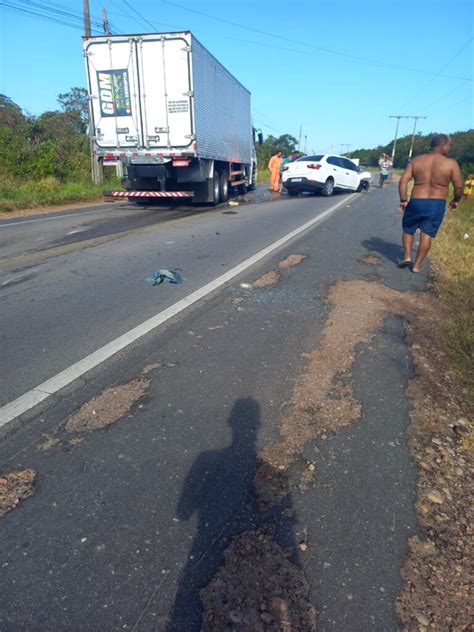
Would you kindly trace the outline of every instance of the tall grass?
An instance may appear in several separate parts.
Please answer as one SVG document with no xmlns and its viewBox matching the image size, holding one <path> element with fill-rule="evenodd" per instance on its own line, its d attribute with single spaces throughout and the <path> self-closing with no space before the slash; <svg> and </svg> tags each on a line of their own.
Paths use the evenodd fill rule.
<svg viewBox="0 0 474 632">
<path fill-rule="evenodd" d="M 270 178 L 270 174 L 268 169 L 260 169 L 259 167 L 257 174 L 257 181 L 260 182 L 267 180 Z"/>
<path fill-rule="evenodd" d="M 19 182 L 14 179 L 6 178 L 0 179 L 0 212 L 5 212 L 48 205 L 55 205 L 70 202 L 93 200 L 100 197 L 104 189 L 120 187 L 119 182 L 115 179 L 98 185 L 88 182 L 79 181 L 73 182 L 62 182 L 56 178 L 51 176 L 35 181 Z"/>
<path fill-rule="evenodd" d="M 469 405 L 474 406 L 474 200 L 462 202 L 456 211 L 447 210 L 445 221 L 433 245 L 431 256 L 434 266 L 434 278 L 436 291 L 447 308 L 448 318 L 445 324 L 445 334 L 451 359 L 464 387 Z"/>
</svg>

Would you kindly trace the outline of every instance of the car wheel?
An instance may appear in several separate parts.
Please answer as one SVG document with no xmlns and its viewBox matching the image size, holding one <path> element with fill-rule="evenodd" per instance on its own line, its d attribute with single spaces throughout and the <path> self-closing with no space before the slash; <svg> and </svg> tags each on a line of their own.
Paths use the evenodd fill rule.
<svg viewBox="0 0 474 632">
<path fill-rule="evenodd" d="M 326 197 L 328 197 L 332 195 L 334 191 L 334 181 L 332 178 L 328 178 L 324 184 L 321 190 L 321 194 Z"/>
<path fill-rule="evenodd" d="M 224 171 L 220 174 L 219 179 L 219 187 L 220 201 L 222 202 L 226 202 L 229 198 L 229 183 L 225 171 Z"/>
<path fill-rule="evenodd" d="M 361 181 L 356 191 L 358 192 L 367 191 L 369 190 L 369 181 L 365 180 Z"/>
<path fill-rule="evenodd" d="M 293 188 L 289 188 L 287 189 L 288 195 L 292 196 L 296 196 L 298 195 L 298 191 Z"/>
</svg>

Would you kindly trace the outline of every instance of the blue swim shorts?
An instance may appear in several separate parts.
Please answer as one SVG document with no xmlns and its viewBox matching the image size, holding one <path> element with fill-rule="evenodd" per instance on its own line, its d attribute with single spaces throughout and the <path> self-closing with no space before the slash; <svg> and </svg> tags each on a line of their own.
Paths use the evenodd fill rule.
<svg viewBox="0 0 474 632">
<path fill-rule="evenodd" d="M 443 220 L 447 202 L 443 199 L 413 198 L 410 201 L 403 214 L 402 226 L 405 233 L 413 235 L 418 228 L 424 233 L 434 238 L 438 231 Z"/>
</svg>

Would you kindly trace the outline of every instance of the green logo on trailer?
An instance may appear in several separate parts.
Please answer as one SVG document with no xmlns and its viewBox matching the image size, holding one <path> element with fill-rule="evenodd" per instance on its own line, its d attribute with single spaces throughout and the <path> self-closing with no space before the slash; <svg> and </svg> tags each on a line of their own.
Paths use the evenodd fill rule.
<svg viewBox="0 0 474 632">
<path fill-rule="evenodd" d="M 97 71 L 97 76 L 99 91 L 99 97 L 101 113 L 103 117 L 131 116 L 131 104 L 128 72 L 125 68 L 120 70 L 115 70 Z"/>
</svg>

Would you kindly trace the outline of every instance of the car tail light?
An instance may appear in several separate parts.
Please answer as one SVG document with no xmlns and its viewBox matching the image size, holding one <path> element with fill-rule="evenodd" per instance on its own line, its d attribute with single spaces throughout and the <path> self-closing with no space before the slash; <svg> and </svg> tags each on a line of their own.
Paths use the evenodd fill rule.
<svg viewBox="0 0 474 632">
<path fill-rule="evenodd" d="M 307 165 L 309 169 L 313 169 L 317 170 L 321 168 L 321 165 L 319 164 L 311 164 Z"/>
</svg>

